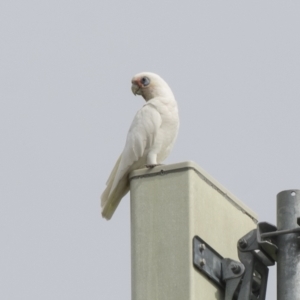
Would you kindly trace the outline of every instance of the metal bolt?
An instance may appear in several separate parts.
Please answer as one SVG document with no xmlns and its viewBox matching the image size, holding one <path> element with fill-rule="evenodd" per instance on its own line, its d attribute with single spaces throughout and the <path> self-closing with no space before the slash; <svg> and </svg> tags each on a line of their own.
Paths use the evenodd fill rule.
<svg viewBox="0 0 300 300">
<path fill-rule="evenodd" d="M 241 269 L 240 265 L 236 264 L 232 264 L 231 267 L 230 267 L 233 273 L 236 274 L 240 273 Z"/>
<path fill-rule="evenodd" d="M 201 258 L 199 261 L 200 266 L 203 267 L 204 267 L 205 263 L 206 265 L 206 260 Z"/>
<path fill-rule="evenodd" d="M 243 238 L 239 240 L 238 243 L 241 248 L 244 249 L 246 248 L 248 244 L 246 240 Z"/>
<path fill-rule="evenodd" d="M 206 248 L 205 244 L 200 244 L 199 247 L 199 249 L 201 252 L 206 249 Z"/>
</svg>

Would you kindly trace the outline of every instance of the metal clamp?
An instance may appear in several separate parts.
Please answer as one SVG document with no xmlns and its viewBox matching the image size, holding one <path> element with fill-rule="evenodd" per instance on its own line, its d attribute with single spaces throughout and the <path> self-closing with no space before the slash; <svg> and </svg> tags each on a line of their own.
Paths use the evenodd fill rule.
<svg viewBox="0 0 300 300">
<path fill-rule="evenodd" d="M 277 291 L 278 299 L 296 299 L 300 291 L 299 284 L 300 272 L 299 261 L 300 227 L 295 226 L 295 219 L 297 219 L 297 225 L 300 225 L 300 190 L 289 190 L 280 192 L 277 196 L 277 215 L 279 230 L 273 225 L 266 222 L 262 222 L 258 224 L 256 229 L 252 230 L 240 239 L 237 244 L 238 256 L 241 262 L 237 262 L 230 259 L 225 259 L 202 239 L 196 236 L 193 238 L 193 263 L 196 269 L 207 276 L 211 281 L 220 287 L 225 290 L 225 300 L 265 300 L 268 275 L 268 267 L 274 265 L 277 261 L 277 272 L 278 276 L 277 281 L 278 286 Z"/>
<path fill-rule="evenodd" d="M 241 281 L 243 275 L 245 271 L 245 266 L 241 263 L 228 258 L 224 258 L 201 238 L 196 235 L 193 240 L 193 263 L 196 269 L 207 276 L 210 280 L 223 289 L 225 289 L 225 300 L 232 300 L 234 296 Z"/>
<path fill-rule="evenodd" d="M 267 283 L 268 275 L 268 266 L 274 265 L 274 260 L 263 250 L 265 249 L 261 246 L 268 247 L 273 250 L 273 246 L 268 242 L 260 240 L 260 231 L 257 229 L 251 231 L 243 237 L 238 241 L 238 255 L 240 260 L 245 267 L 245 272 L 238 296 L 238 300 L 255 299 L 264 300 L 266 296 Z"/>
<path fill-rule="evenodd" d="M 266 296 L 266 292 L 268 275 L 268 266 L 274 265 L 276 259 L 277 247 L 272 239 L 266 239 L 267 233 L 276 231 L 276 227 L 268 223 L 259 223 L 257 229 L 252 230 L 240 239 L 237 244 L 239 258 L 241 263 L 228 258 L 224 258 L 201 238 L 196 235 L 193 240 L 193 263 L 196 269 L 207 276 L 211 280 L 220 287 L 225 290 L 225 300 L 230 300 L 234 299 L 241 300 L 256 300 L 254 299 L 264 300 Z"/>
</svg>

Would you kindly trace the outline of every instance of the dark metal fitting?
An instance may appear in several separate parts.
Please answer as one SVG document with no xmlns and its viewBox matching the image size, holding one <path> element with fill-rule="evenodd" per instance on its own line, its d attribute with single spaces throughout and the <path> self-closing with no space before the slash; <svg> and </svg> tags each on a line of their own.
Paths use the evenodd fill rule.
<svg viewBox="0 0 300 300">
<path fill-rule="evenodd" d="M 205 244 L 200 244 L 199 247 L 199 249 L 201 252 L 206 249 L 206 248 Z"/>
<path fill-rule="evenodd" d="M 199 261 L 199 265 L 202 267 L 206 264 L 206 260 L 201 258 Z"/>
<path fill-rule="evenodd" d="M 241 269 L 241 267 L 237 264 L 231 264 L 231 266 L 230 267 L 233 273 L 236 274 L 240 273 Z"/>
<path fill-rule="evenodd" d="M 241 248 L 244 249 L 246 248 L 248 244 L 246 240 L 243 238 L 239 240 L 238 243 Z"/>
</svg>

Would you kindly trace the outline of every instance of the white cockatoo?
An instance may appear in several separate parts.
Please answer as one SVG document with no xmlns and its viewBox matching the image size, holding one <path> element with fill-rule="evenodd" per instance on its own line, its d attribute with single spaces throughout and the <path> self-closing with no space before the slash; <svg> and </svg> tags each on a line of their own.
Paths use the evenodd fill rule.
<svg viewBox="0 0 300 300">
<path fill-rule="evenodd" d="M 167 83 L 159 76 L 153 73 L 145 72 L 133 76 L 131 89 L 134 94 L 143 96 L 146 102 L 143 106 L 137 113 L 134 118 L 128 133 L 124 149 L 116 163 L 110 175 L 106 184 L 107 186 L 101 196 L 102 216 L 107 219 L 111 218 L 119 203 L 129 190 L 129 181 L 128 176 L 131 171 L 145 167 L 151 168 L 161 163 L 169 154 L 176 139 L 179 127 L 179 120 L 177 104 L 173 94 Z"/>
</svg>

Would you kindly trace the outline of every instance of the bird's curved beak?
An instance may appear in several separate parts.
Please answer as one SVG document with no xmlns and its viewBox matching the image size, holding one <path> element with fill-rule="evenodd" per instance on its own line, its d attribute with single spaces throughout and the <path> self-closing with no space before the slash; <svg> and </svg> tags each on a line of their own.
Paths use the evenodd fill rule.
<svg viewBox="0 0 300 300">
<path fill-rule="evenodd" d="M 140 91 L 140 87 L 135 83 L 132 83 L 132 85 L 131 89 L 134 95 L 141 95 Z"/>
</svg>

